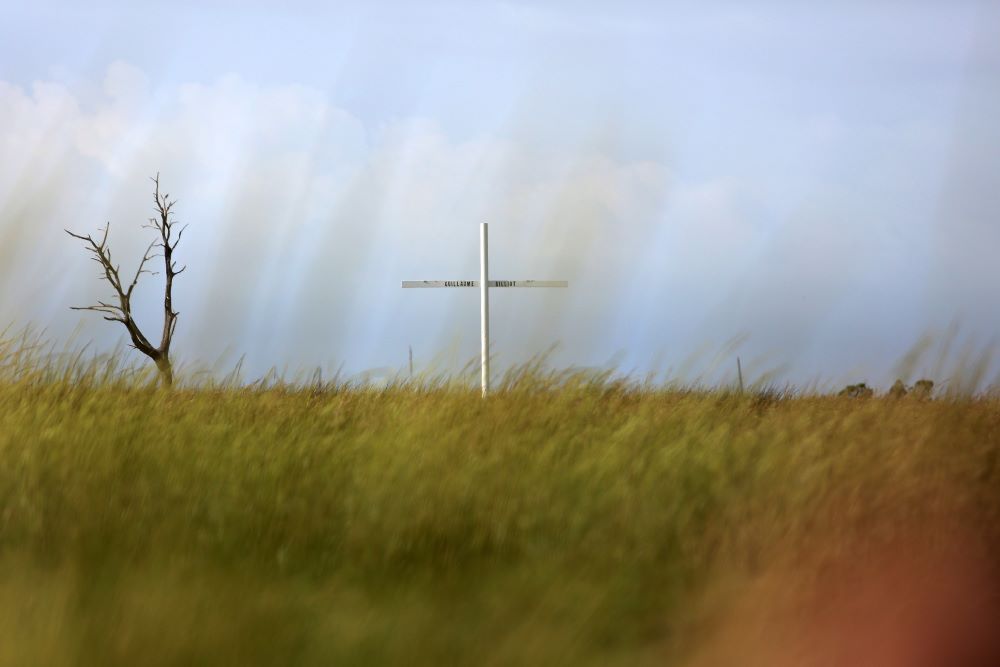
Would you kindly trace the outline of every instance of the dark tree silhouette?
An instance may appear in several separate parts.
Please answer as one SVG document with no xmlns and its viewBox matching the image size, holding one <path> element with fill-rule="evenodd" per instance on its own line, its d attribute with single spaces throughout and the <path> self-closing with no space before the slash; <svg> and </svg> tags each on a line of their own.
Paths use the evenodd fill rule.
<svg viewBox="0 0 1000 667">
<path fill-rule="evenodd" d="M 65 230 L 71 236 L 84 242 L 86 249 L 101 267 L 101 277 L 110 284 L 115 293 L 113 298 L 117 303 L 98 301 L 96 305 L 72 308 L 100 312 L 105 320 L 121 323 L 127 330 L 134 348 L 148 357 L 155 363 L 164 386 L 169 387 L 173 384 L 173 371 L 170 356 L 170 349 L 179 313 L 173 310 L 172 291 L 174 278 L 185 270 L 187 266 L 177 269 L 173 254 L 187 225 L 177 229 L 172 210 L 176 202 L 160 192 L 159 174 L 150 180 L 154 183 L 154 207 L 157 214 L 142 227 L 153 229 L 157 235 L 147 248 L 131 281 L 126 285 L 120 276 L 120 265 L 114 264 L 108 242 L 109 222 L 103 229 L 99 241 L 89 235 L 81 235 Z M 136 286 L 142 274 L 158 274 L 146 268 L 147 263 L 157 257 L 162 257 L 164 264 L 164 320 L 159 345 L 154 346 L 140 328 L 134 319 L 131 300 Z"/>
</svg>

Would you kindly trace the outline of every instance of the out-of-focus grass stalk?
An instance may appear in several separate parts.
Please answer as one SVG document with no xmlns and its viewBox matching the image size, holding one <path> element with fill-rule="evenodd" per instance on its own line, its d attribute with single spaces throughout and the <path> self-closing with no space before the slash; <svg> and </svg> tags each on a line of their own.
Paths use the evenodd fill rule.
<svg viewBox="0 0 1000 667">
<path fill-rule="evenodd" d="M 855 399 L 757 387 L 745 393 L 633 381 L 608 371 L 552 370 L 539 361 L 506 372 L 485 402 L 470 378 L 437 374 L 367 386 L 338 378 L 242 383 L 238 370 L 223 380 L 181 378 L 173 392 L 159 389 L 147 369 L 110 357 L 56 349 L 31 332 L 0 343 L 0 664 L 168 665 L 186 664 L 674 664 L 699 640 L 706 617 L 703 593 L 715 581 L 753 577 L 777 563 L 821 563 L 830 558 L 859 560 L 905 533 L 931 542 L 943 539 L 937 525 L 956 526 L 995 547 L 1000 523 L 1000 401 L 991 397 L 950 395 L 950 400 Z"/>
</svg>

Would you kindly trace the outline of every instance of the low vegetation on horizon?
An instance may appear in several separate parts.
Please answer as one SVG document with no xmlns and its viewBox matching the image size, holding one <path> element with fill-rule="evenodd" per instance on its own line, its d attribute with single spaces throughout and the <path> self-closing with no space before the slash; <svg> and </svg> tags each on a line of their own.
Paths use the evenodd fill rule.
<svg viewBox="0 0 1000 667">
<path fill-rule="evenodd" d="M 845 664 L 924 664 L 851 658 L 876 646 L 862 632 L 886 600 L 909 610 L 878 650 L 964 651 L 986 661 L 996 647 L 975 621 L 995 618 L 995 552 L 1000 543 L 1000 400 L 987 396 L 934 400 L 906 397 L 795 396 L 774 392 L 687 391 L 644 387 L 601 377 L 527 369 L 486 401 L 475 388 L 441 383 L 402 383 L 376 390 L 341 385 L 157 387 L 150 378 L 124 371 L 118 362 L 32 368 L 9 348 L 0 365 L 0 440 L 0 665 L 105 665 L 253 664 L 742 665 L 809 664 L 802 651 L 839 652 Z"/>
</svg>

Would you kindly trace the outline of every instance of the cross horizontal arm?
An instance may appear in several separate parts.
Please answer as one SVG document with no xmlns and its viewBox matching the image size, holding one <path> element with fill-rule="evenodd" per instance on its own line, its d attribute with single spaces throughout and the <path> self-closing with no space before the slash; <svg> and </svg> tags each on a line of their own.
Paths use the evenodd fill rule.
<svg viewBox="0 0 1000 667">
<path fill-rule="evenodd" d="M 550 281 L 528 280 L 517 280 L 513 281 L 499 280 L 490 280 L 488 286 L 502 288 L 507 287 L 530 288 L 564 288 L 568 287 L 568 281 Z"/>
<path fill-rule="evenodd" d="M 402 288 L 433 288 L 456 287 L 477 287 L 479 283 L 473 280 L 437 281 L 421 280 L 423 281 L 402 281 Z"/>
<path fill-rule="evenodd" d="M 510 287 L 533 288 L 568 288 L 568 281 L 554 281 L 520 280 L 516 281 L 504 280 L 489 280 L 487 286 L 502 288 Z M 434 288 L 457 287 L 479 287 L 479 280 L 457 280 L 455 281 L 402 281 L 402 288 Z"/>
</svg>

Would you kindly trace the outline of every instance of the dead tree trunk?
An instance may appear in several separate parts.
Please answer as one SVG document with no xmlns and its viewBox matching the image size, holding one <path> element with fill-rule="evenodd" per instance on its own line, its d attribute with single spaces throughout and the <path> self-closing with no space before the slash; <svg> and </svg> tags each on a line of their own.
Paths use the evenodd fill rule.
<svg viewBox="0 0 1000 667">
<path fill-rule="evenodd" d="M 130 283 L 126 287 L 120 276 L 120 265 L 113 263 L 111 251 L 107 244 L 110 222 L 106 225 L 99 241 L 88 235 L 81 235 L 65 230 L 69 235 L 84 242 L 87 250 L 101 267 L 101 277 L 111 285 L 115 294 L 110 302 L 98 301 L 96 305 L 72 308 L 75 310 L 88 310 L 101 313 L 105 320 L 121 323 L 127 330 L 134 348 L 148 357 L 155 363 L 162 385 L 169 388 L 173 382 L 173 369 L 170 357 L 171 345 L 179 313 L 173 310 L 172 295 L 173 279 L 187 268 L 178 269 L 172 255 L 180 241 L 186 226 L 177 228 L 172 211 L 176 201 L 170 199 L 168 194 L 160 194 L 159 174 L 152 179 L 154 183 L 154 207 L 156 214 L 144 227 L 153 229 L 157 236 L 148 246 Z M 146 269 L 146 263 L 158 256 L 163 258 L 165 279 L 164 292 L 164 313 L 163 326 L 159 344 L 154 346 L 144 334 L 134 319 L 131 300 L 140 276 L 145 273 L 153 275 L 157 273 Z"/>
</svg>

